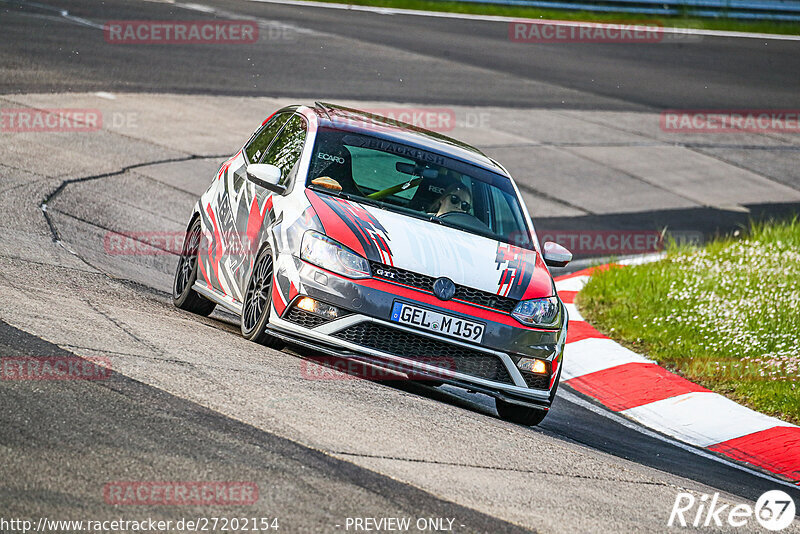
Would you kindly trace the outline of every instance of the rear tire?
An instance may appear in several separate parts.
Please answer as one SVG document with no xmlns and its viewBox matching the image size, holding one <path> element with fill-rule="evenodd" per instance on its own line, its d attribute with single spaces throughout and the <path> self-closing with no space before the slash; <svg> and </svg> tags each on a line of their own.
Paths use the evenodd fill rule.
<svg viewBox="0 0 800 534">
<path fill-rule="evenodd" d="M 181 254 L 179 258 L 173 285 L 173 302 L 175 306 L 181 309 L 207 317 L 215 308 L 216 304 L 199 294 L 192 288 L 197 279 L 198 267 L 198 252 L 202 234 L 200 219 L 195 217 L 186 233 Z"/>
<path fill-rule="evenodd" d="M 500 419 L 525 426 L 535 426 L 542 422 L 546 416 L 548 412 L 544 410 L 523 406 L 503 401 L 499 399 L 495 399 L 496 408 Z"/>
<path fill-rule="evenodd" d="M 270 310 L 272 306 L 273 264 L 271 249 L 267 245 L 258 254 L 248 283 L 242 310 L 241 323 L 242 336 L 249 340 L 277 350 L 282 349 L 285 345 L 282 340 L 270 335 L 266 331 Z"/>
</svg>

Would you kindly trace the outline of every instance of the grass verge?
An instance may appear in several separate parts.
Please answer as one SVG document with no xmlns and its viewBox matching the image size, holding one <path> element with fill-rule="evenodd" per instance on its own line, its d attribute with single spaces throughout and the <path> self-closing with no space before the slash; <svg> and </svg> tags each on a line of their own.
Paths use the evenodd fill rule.
<svg viewBox="0 0 800 534">
<path fill-rule="evenodd" d="M 521 18 L 562 20 L 617 23 L 659 23 L 664 26 L 686 28 L 796 35 L 800 34 L 800 23 L 794 22 L 766 21 L 742 21 L 720 18 L 699 18 L 683 16 L 667 16 L 624 13 L 600 13 L 596 12 L 543 9 L 521 6 L 507 6 L 466 2 L 426 0 L 317 0 L 325 2 L 392 8 L 485 15 L 491 15 Z"/>
<path fill-rule="evenodd" d="M 701 249 L 672 248 L 660 262 L 596 272 L 578 296 L 577 302 L 582 315 L 603 333 L 692 381 L 762 412 L 796 424 L 800 422 L 800 388 L 798 384 L 800 361 L 800 219 L 790 221 L 753 224 L 744 237 L 716 240 Z"/>
</svg>

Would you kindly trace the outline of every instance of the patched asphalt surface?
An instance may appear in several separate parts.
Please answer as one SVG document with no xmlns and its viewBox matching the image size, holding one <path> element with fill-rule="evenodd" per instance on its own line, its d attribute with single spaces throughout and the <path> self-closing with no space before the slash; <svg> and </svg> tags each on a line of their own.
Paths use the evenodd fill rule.
<svg viewBox="0 0 800 534">
<path fill-rule="evenodd" d="M 4 408 L 1 415 L 5 482 L 0 488 L 3 517 L 110 520 L 123 516 L 129 520 L 153 519 L 159 521 L 209 517 L 209 507 L 110 504 L 111 494 L 104 491 L 105 486 L 131 481 L 206 481 L 256 484 L 257 501 L 236 507 L 234 517 L 278 519 L 279 529 L 290 532 L 315 532 L 346 524 L 346 517 L 395 517 L 456 518 L 455 528 L 468 532 L 525 532 L 523 528 L 443 500 L 421 490 L 235 420 L 113 372 L 104 380 L 49 381 L 35 384 L 6 381 L 0 391 Z M 75 358 L 73 354 L 0 321 L 0 348 L 5 358 L 35 355 L 40 360 Z M 214 515 L 223 515 L 232 507 L 218 507 Z"/>
</svg>

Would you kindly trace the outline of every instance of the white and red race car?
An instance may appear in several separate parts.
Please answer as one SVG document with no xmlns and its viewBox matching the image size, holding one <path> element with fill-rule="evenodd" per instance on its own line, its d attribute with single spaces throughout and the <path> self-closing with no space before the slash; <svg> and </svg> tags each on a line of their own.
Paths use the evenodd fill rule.
<svg viewBox="0 0 800 534">
<path fill-rule="evenodd" d="M 494 396 L 500 417 L 526 425 L 538 424 L 548 412 L 558 385 L 568 319 L 547 266 L 565 266 L 573 256 L 556 243 L 538 244 L 529 214 L 508 171 L 480 151 L 456 140 L 373 114 L 329 104 L 285 107 L 268 118 L 238 153 L 225 162 L 194 208 L 174 281 L 173 298 L 177 307 L 207 316 L 217 304 L 240 316 L 244 337 L 277 349 L 288 342 L 331 356 L 358 360 Z"/>
</svg>

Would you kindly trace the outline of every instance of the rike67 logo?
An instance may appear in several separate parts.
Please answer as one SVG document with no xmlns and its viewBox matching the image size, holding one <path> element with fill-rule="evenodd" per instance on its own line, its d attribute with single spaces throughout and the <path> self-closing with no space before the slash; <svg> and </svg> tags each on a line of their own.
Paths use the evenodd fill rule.
<svg viewBox="0 0 800 534">
<path fill-rule="evenodd" d="M 736 528 L 754 526 L 751 522 L 754 518 L 762 527 L 770 531 L 779 531 L 785 529 L 791 525 L 795 517 L 796 509 L 793 499 L 785 492 L 778 490 L 771 490 L 760 496 L 756 503 L 754 508 L 747 504 L 732 505 L 719 503 L 719 492 L 711 496 L 704 494 L 698 498 L 691 494 L 683 492 L 678 494 L 667 524 L 668 527 L 692 527 L 696 528 L 729 526 Z"/>
</svg>

